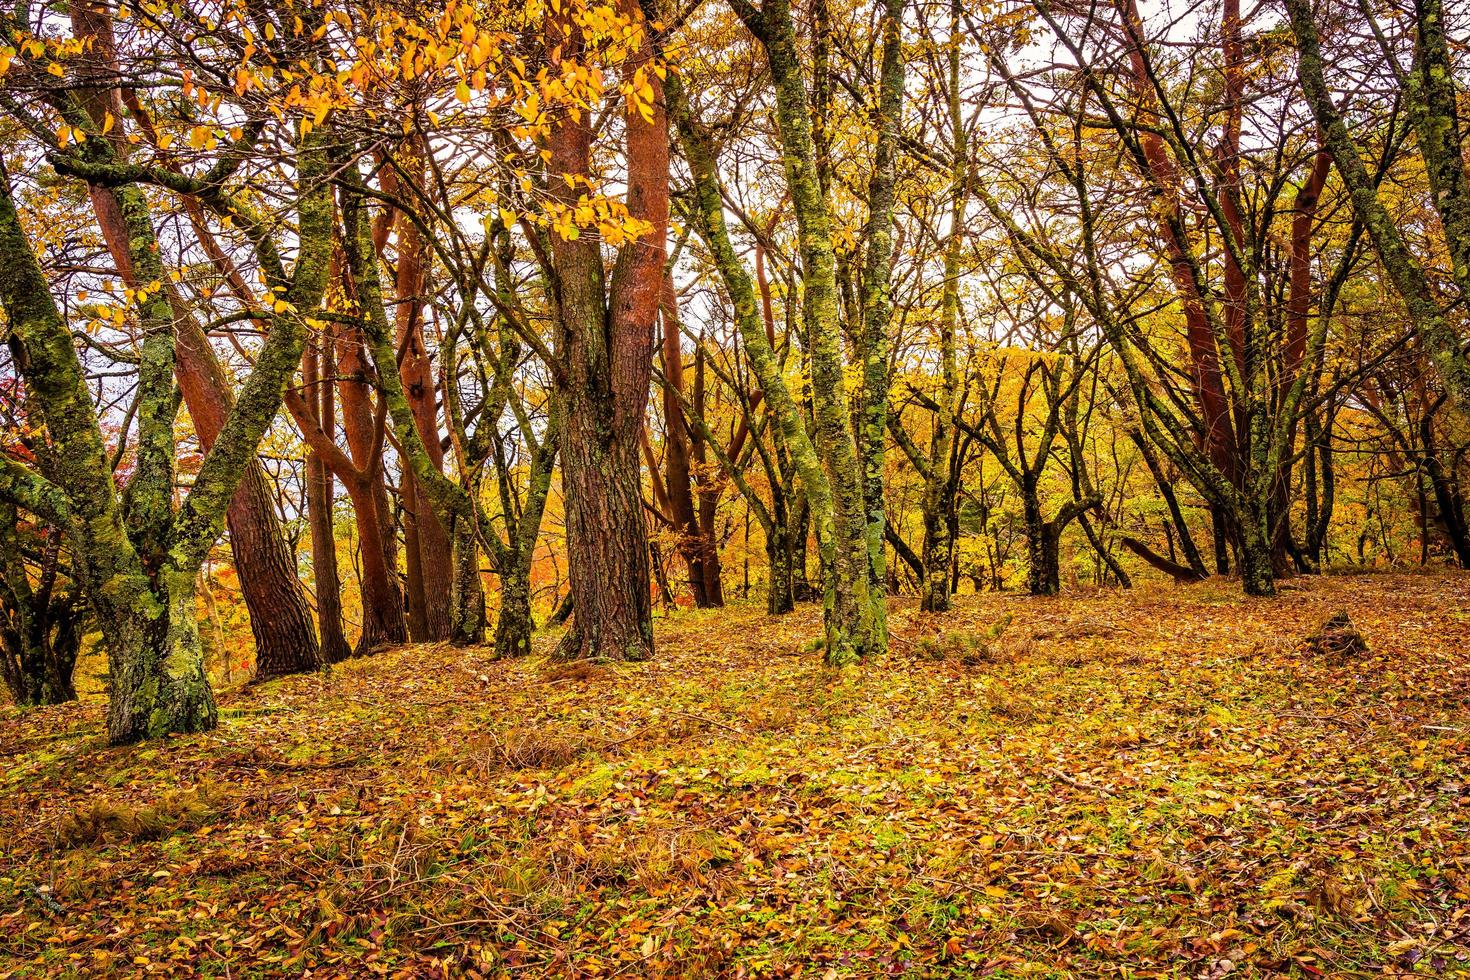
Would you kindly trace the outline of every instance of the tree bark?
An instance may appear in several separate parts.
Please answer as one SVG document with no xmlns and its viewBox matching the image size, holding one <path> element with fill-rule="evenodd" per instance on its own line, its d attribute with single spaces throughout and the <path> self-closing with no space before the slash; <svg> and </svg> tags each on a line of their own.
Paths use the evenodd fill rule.
<svg viewBox="0 0 1470 980">
<path fill-rule="evenodd" d="M 252 459 L 229 507 L 227 518 L 231 548 L 256 647 L 256 675 L 263 677 L 316 670 L 324 663 L 298 572 L 275 510 L 273 495 L 263 469 Z M 234 405 L 231 386 L 204 330 L 170 282 L 161 283 L 173 314 L 175 374 L 203 451 L 211 449 Z M 88 189 L 99 228 L 120 278 L 133 290 L 142 285 L 134 267 L 133 247 L 116 189 L 91 183 Z M 115 45 L 110 14 L 98 7 L 79 3 L 71 11 L 74 33 L 91 41 L 90 51 L 103 77 L 115 72 Z M 123 119 L 120 94 L 115 87 L 92 90 L 84 102 L 94 124 L 101 129 L 106 114 Z M 120 122 L 106 138 L 118 159 L 126 158 L 128 145 Z"/>
<path fill-rule="evenodd" d="M 1351 199 L 1356 216 L 1368 230 L 1387 276 L 1403 300 L 1408 312 L 1447 385 L 1461 405 L 1470 404 L 1470 364 L 1457 333 L 1441 309 L 1421 263 L 1413 256 L 1379 195 L 1355 143 L 1325 81 L 1323 58 L 1310 0 L 1284 0 L 1298 47 L 1298 78 Z"/>
<path fill-rule="evenodd" d="M 335 530 L 335 480 L 331 469 L 321 453 L 311 449 L 306 458 L 306 502 L 316 594 L 317 619 L 323 657 L 328 664 L 344 661 L 351 653 L 343 627 L 340 574 L 338 569 Z M 310 339 L 303 360 L 303 377 L 306 404 L 315 411 L 315 418 L 319 426 L 324 419 L 335 430 L 336 416 L 334 392 L 336 365 L 334 345 L 329 335 L 320 333 Z"/>
<path fill-rule="evenodd" d="M 419 226 L 400 210 L 394 212 L 397 253 L 395 284 L 397 343 L 401 352 L 400 375 L 423 445 L 436 471 L 444 472 L 444 456 L 439 429 L 438 394 L 432 366 L 425 344 L 424 321 L 425 295 L 428 283 L 428 256 Z M 408 592 L 408 625 L 411 638 L 417 642 L 448 640 L 452 632 L 453 569 L 450 540 L 446 528 L 410 467 L 405 467 L 401 485 L 405 514 L 404 529 Z M 422 183 L 425 167 L 424 149 L 418 138 L 408 141 L 403 167 L 409 178 Z"/>
<path fill-rule="evenodd" d="M 887 634 L 882 622 L 876 621 L 862 465 L 850 425 L 850 406 L 845 387 L 839 300 L 830 203 L 820 180 L 811 113 L 789 0 L 771 0 L 758 11 L 742 3 L 735 4 L 735 11 L 763 47 L 773 79 L 786 177 L 797 222 L 805 289 L 803 311 L 809 346 L 815 425 L 813 442 L 822 459 L 830 502 L 830 546 L 824 552 L 826 662 L 838 667 L 881 652 Z M 819 527 L 827 518 L 827 510 L 812 502 Z M 813 491 L 813 480 L 806 479 L 809 497 Z M 743 331 L 749 349 L 753 347 L 750 336 Z"/>
<path fill-rule="evenodd" d="M 619 249 L 610 278 L 605 276 L 600 243 L 588 230 L 575 237 L 552 234 L 551 264 L 555 279 L 553 319 L 556 327 L 557 391 L 569 569 L 573 599 L 573 622 L 557 651 L 564 658 L 648 659 L 653 653 L 648 537 L 642 502 L 639 442 L 649 390 L 668 224 L 668 136 L 662 82 L 652 68 L 652 33 L 633 0 L 623 0 L 622 10 L 645 34 L 623 64 L 626 74 L 639 73 L 653 93 L 649 120 L 630 103 L 626 108 L 627 210 L 630 217 L 648 223 L 648 232 Z M 573 177 L 591 174 L 594 120 L 587 114 L 557 116 L 548 138 L 551 173 Z M 549 18 L 547 44 L 553 63 L 579 58 L 586 44 L 581 29 L 568 12 Z M 576 208 L 579 191 L 560 179 L 552 180 L 552 197 L 560 207 Z"/>
<path fill-rule="evenodd" d="M 665 269 L 662 284 L 661 320 L 662 328 L 662 355 L 665 384 L 661 390 L 665 423 L 665 485 L 668 503 L 668 518 L 678 537 L 678 549 L 687 566 L 690 589 L 696 608 L 711 606 L 704 565 L 705 553 L 691 485 L 690 435 L 685 420 L 680 396 L 684 389 L 684 369 L 676 297 L 670 270 Z"/>
</svg>

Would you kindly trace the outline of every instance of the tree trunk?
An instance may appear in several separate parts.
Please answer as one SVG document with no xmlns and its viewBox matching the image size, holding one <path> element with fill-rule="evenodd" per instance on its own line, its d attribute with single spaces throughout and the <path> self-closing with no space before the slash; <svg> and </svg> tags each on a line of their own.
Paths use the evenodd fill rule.
<svg viewBox="0 0 1470 980">
<path fill-rule="evenodd" d="M 382 420 L 376 416 L 368 395 L 368 368 L 359 333 L 350 327 L 340 328 L 337 337 L 338 389 L 341 403 L 343 427 L 357 473 L 339 473 L 353 505 L 357 525 L 361 567 L 362 629 L 355 652 L 361 655 L 385 644 L 400 644 L 408 641 L 403 594 L 396 578 L 397 557 L 396 538 L 382 469 Z"/>
<path fill-rule="evenodd" d="M 833 243 L 831 206 L 821 182 L 811 114 L 789 0 L 771 0 L 759 10 L 737 6 L 736 13 L 761 43 L 775 84 L 776 105 L 787 183 L 797 223 L 805 293 L 803 311 L 808 340 L 815 421 L 813 443 L 825 469 L 830 502 L 830 537 L 824 552 L 826 661 L 838 667 L 883 651 L 887 634 L 876 600 L 870 556 L 864 474 L 858 446 L 851 430 L 851 409 L 845 386 L 840 303 Z M 819 522 L 827 519 L 826 508 L 812 503 Z M 812 480 L 806 479 L 808 496 L 813 493 Z M 882 538 L 875 545 L 881 562 Z"/>
<path fill-rule="evenodd" d="M 784 515 L 778 515 L 766 537 L 766 553 L 768 561 L 768 574 L 766 610 L 768 615 L 782 615 L 793 611 L 795 603 L 793 576 L 793 550 L 791 544 L 791 532 L 784 520 Z"/>
<path fill-rule="evenodd" d="M 1221 508 L 1215 505 L 1209 507 L 1212 523 L 1212 533 L 1216 574 L 1223 576 L 1229 575 L 1231 570 L 1230 549 L 1230 525 Z"/>
<path fill-rule="evenodd" d="M 174 733 L 195 733 L 215 728 L 218 711 L 204 670 L 202 646 L 195 617 L 196 577 L 170 568 L 163 571 L 166 597 L 138 593 L 118 599 L 114 616 L 99 615 L 109 654 L 110 695 L 107 718 L 111 743 L 124 744 Z"/>
<path fill-rule="evenodd" d="M 404 616 L 403 594 L 383 557 L 387 550 L 382 541 L 382 526 L 377 507 L 381 484 L 369 477 L 343 481 L 354 508 L 358 537 L 360 576 L 359 589 L 362 611 L 362 631 L 354 652 L 358 655 L 364 655 L 381 646 L 406 643 L 408 639 Z"/>
<path fill-rule="evenodd" d="M 1056 595 L 1060 591 L 1059 546 L 1060 529 L 1056 528 L 1054 522 L 1043 521 L 1039 498 L 1034 487 L 1025 486 L 1021 488 L 1029 565 L 1028 586 L 1030 594 L 1038 596 Z"/>
<path fill-rule="evenodd" d="M 74 627 L 66 634 L 59 633 L 55 638 L 35 630 L 22 633 L 5 626 L 0 632 L 0 642 L 4 643 L 6 660 L 5 681 L 12 699 L 16 705 L 25 707 L 66 703 L 77 699 L 72 672 L 79 643 Z M 14 673 L 9 668 L 13 665 L 16 669 Z"/>
<path fill-rule="evenodd" d="M 0 673 L 15 703 L 23 706 L 63 703 L 77 698 L 73 682 L 73 671 L 80 642 L 81 611 L 70 594 L 57 594 L 63 538 L 60 528 L 51 528 L 45 535 L 34 583 L 21 541 L 18 509 L 12 501 L 0 499 Z"/>
<path fill-rule="evenodd" d="M 944 612 L 952 608 L 951 591 L 953 555 L 953 542 L 949 533 L 949 522 L 946 514 L 936 511 L 926 496 L 923 518 L 923 539 L 921 547 L 923 574 L 921 597 L 921 610 L 925 612 Z M 934 500 L 936 505 L 942 501 Z"/>
<path fill-rule="evenodd" d="M 892 309 L 890 294 L 893 255 L 895 248 L 894 211 L 906 67 L 901 37 L 905 0 L 884 0 L 876 124 L 877 137 L 867 196 L 869 215 L 864 230 L 864 259 L 861 283 L 861 348 L 863 386 L 858 415 L 858 449 L 868 560 L 869 588 L 866 596 L 870 634 L 859 656 L 886 651 L 888 644 L 886 595 L 888 584 L 884 533 L 886 522 L 884 491 L 889 404 Z"/>
<path fill-rule="evenodd" d="M 650 564 L 647 528 L 642 506 L 641 477 L 636 436 L 617 438 L 609 399 L 583 385 L 573 384 L 561 391 L 561 434 L 562 484 L 565 502 L 569 577 L 574 598 L 573 623 L 556 652 L 562 658 L 649 659 L 653 649 Z"/>
<path fill-rule="evenodd" d="M 648 231 L 619 249 L 610 276 L 605 272 L 603 248 L 595 235 L 551 236 L 551 264 L 555 279 L 556 374 L 573 623 L 556 651 L 563 658 L 649 659 L 653 651 L 647 524 L 643 513 L 639 448 L 650 384 L 668 227 L 668 133 L 662 82 L 652 69 L 652 33 L 624 62 L 624 72 L 641 72 L 652 97 L 646 116 L 629 100 L 626 107 L 627 209 L 629 217 L 648 223 Z M 592 172 L 594 121 L 589 114 L 557 116 L 547 138 L 552 172 L 587 178 Z M 546 39 L 554 69 L 564 59 L 578 59 L 586 43 L 582 28 L 568 12 L 551 16 Z M 574 212 L 581 192 L 569 180 L 553 182 L 552 198 Z M 635 1 L 620 4 L 631 18 L 642 19 Z"/>
<path fill-rule="evenodd" d="M 691 486 L 690 433 L 683 414 L 681 396 L 684 389 L 684 369 L 675 292 L 670 271 L 665 269 L 661 293 L 662 357 L 665 383 L 662 389 L 662 405 L 665 423 L 665 483 L 668 500 L 668 517 L 677 536 L 679 554 L 687 565 L 690 591 L 696 607 L 703 608 L 711 605 L 706 585 L 705 554 Z M 696 392 L 695 411 L 701 410 Z"/>
<path fill-rule="evenodd" d="M 335 481 L 329 466 L 319 453 L 311 451 L 306 459 L 306 502 L 316 594 L 317 617 L 322 655 L 327 663 L 338 663 L 350 656 L 351 651 L 344 634 L 341 601 L 341 585 L 338 567 L 335 533 Z M 332 378 L 336 371 L 335 350 L 330 338 L 318 337 L 309 341 L 303 360 L 303 378 L 307 403 L 315 412 L 317 420 L 335 429 L 335 383 Z"/>
<path fill-rule="evenodd" d="M 1250 512 L 1246 513 L 1240 531 L 1240 543 L 1239 562 L 1243 592 L 1250 596 L 1271 596 L 1276 593 L 1273 548 L 1266 501 L 1254 501 Z"/>
<path fill-rule="evenodd" d="M 334 523 L 334 478 L 324 462 L 314 454 L 309 454 L 306 464 L 306 499 L 311 542 L 313 575 L 315 581 L 317 614 L 322 654 L 327 663 L 340 663 L 351 654 L 343 628 L 341 601 L 341 584 L 338 570 Z"/>
<path fill-rule="evenodd" d="M 26 706 L 60 704 L 78 699 L 73 680 L 73 671 L 80 644 L 79 613 L 69 602 L 50 601 L 36 606 L 27 595 L 23 600 L 24 608 L 8 609 L 7 622 L 0 626 L 0 671 L 15 705 Z"/>
<path fill-rule="evenodd" d="M 265 677 L 315 670 L 321 666 L 322 655 L 294 558 L 287 546 L 266 475 L 258 462 L 251 461 L 227 511 L 230 544 L 256 648 L 256 674 Z M 230 413 L 233 400 L 228 381 L 202 326 L 170 285 L 165 287 L 173 313 L 177 379 L 202 449 L 207 452 L 213 445 Z M 90 192 L 99 224 L 120 277 L 135 288 L 137 284 L 120 206 L 112 188 L 92 187 Z"/>
<path fill-rule="evenodd" d="M 398 348 L 402 351 L 400 375 L 423 445 L 434 468 L 442 473 L 445 467 L 438 420 L 438 393 L 424 335 L 424 296 L 428 281 L 427 254 L 419 227 L 400 211 L 395 222 L 398 248 L 395 291 Z M 449 533 L 411 469 L 405 465 L 402 481 L 410 638 L 417 642 L 449 640 L 452 633 L 453 560 Z M 404 168 L 422 183 L 425 161 L 421 147 L 413 140 Z"/>
<path fill-rule="evenodd" d="M 720 487 L 711 477 L 707 465 L 707 449 L 702 431 L 692 440 L 691 458 L 696 469 L 698 536 L 699 562 L 706 607 L 717 608 L 725 605 L 718 537 L 717 518 Z M 701 418 L 705 418 L 705 352 L 702 343 L 696 350 L 696 365 L 694 389 L 694 405 Z M 739 456 L 739 442 L 731 440 L 731 457 Z"/>
<path fill-rule="evenodd" d="M 502 571 L 500 577 L 500 602 L 495 633 L 495 654 L 498 659 L 525 656 L 532 651 L 532 636 L 535 626 L 531 612 L 529 579 L 531 567 L 531 555 L 516 556 L 512 566 Z"/>
<path fill-rule="evenodd" d="M 471 519 L 460 515 L 454 522 L 453 549 L 454 571 L 451 600 L 451 642 L 456 646 L 473 646 L 483 643 L 486 624 L 485 598 L 480 573 L 480 553 Z"/>
<path fill-rule="evenodd" d="M 285 540 L 267 478 L 258 462 L 251 460 L 227 511 L 229 538 L 255 644 L 257 675 L 264 677 L 315 670 L 324 663 L 295 560 Z M 231 385 L 201 324 L 166 278 L 163 288 L 173 316 L 175 374 L 203 451 L 210 451 L 235 403 Z M 140 285 L 133 252 L 144 240 L 131 237 L 117 189 L 93 184 L 88 187 L 98 225 L 120 278 L 134 290 Z M 110 14 L 87 4 L 78 4 L 71 11 L 76 34 L 91 41 L 90 51 L 109 77 L 115 75 L 116 52 Z M 124 117 L 116 88 L 100 88 L 89 93 L 86 106 L 99 128 L 107 115 Z M 121 125 L 108 138 L 115 154 L 126 156 L 128 146 Z"/>
<path fill-rule="evenodd" d="M 798 493 L 791 521 L 790 543 L 794 600 L 798 602 L 812 602 L 821 599 L 820 590 L 812 584 L 808 567 L 808 544 L 811 513 L 809 504 L 804 493 Z"/>
<path fill-rule="evenodd" d="M 267 477 L 258 462 L 251 461 L 226 516 L 236 570 L 246 602 L 256 646 L 256 677 L 265 678 L 320 669 L 324 660 L 293 556 L 287 546 L 276 516 Z"/>
</svg>

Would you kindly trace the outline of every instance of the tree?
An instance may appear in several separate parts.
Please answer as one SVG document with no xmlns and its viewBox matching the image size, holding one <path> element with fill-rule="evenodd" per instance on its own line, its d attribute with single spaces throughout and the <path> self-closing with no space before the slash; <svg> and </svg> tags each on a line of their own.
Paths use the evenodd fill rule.
<svg viewBox="0 0 1470 980">
<path fill-rule="evenodd" d="M 174 335 L 171 309 L 161 287 L 166 277 L 156 248 L 139 248 L 134 269 L 145 287 L 134 293 L 134 309 L 145 331 L 140 351 L 138 459 L 125 510 L 107 460 L 103 440 L 71 335 L 55 303 L 16 209 L 9 172 L 0 164 L 0 298 L 9 321 L 11 354 L 26 382 L 27 408 L 46 425 L 49 447 L 35 469 L 8 460 L 0 496 L 64 528 L 72 549 L 77 577 L 103 631 L 109 657 L 110 691 L 108 730 L 114 744 L 213 727 L 217 715 L 203 666 L 194 608 L 197 573 L 222 528 L 229 503 L 300 359 L 306 328 L 296 310 L 314 308 L 325 279 L 325 256 L 305 245 L 292 277 L 275 268 L 286 311 L 270 315 L 271 331 L 257 355 L 255 367 L 180 509 L 174 511 Z M 323 162 L 321 149 L 309 144 L 303 159 L 302 241 L 315 244 L 326 238 L 328 210 L 312 181 Z M 138 189 L 120 182 L 118 197 L 131 239 L 150 243 L 152 235 Z M 111 159 L 103 139 L 85 141 L 89 158 L 69 162 L 97 180 L 131 173 Z M 84 114 L 73 109 L 67 116 L 79 128 L 91 125 Z"/>
<path fill-rule="evenodd" d="M 81 642 L 85 606 L 63 564 L 63 543 L 61 529 L 54 527 L 42 532 L 32 524 L 23 524 L 15 504 L 0 500 L 0 674 L 15 704 L 26 706 L 63 703 L 77 698 L 72 675 Z"/>
<path fill-rule="evenodd" d="M 257 461 L 251 459 L 226 516 L 230 542 L 255 641 L 257 675 L 263 677 L 313 670 L 323 665 L 322 652 L 297 572 L 294 555 L 288 550 L 265 475 Z M 80 89 L 78 100 L 95 128 L 102 132 L 117 160 L 127 160 L 130 148 L 126 115 L 136 120 L 141 134 L 158 143 L 149 113 L 135 92 L 112 84 L 121 74 L 110 14 L 94 4 L 78 4 L 70 11 L 74 31 L 88 57 L 74 69 L 83 77 L 97 77 L 99 86 Z M 202 325 L 174 284 L 166 279 L 162 287 L 170 304 L 175 332 L 176 375 L 194 428 L 206 452 L 218 437 L 234 401 L 231 384 Z M 148 285 L 138 280 L 136 250 L 144 240 L 130 237 L 116 189 L 95 183 L 87 187 L 97 221 L 120 279 L 135 291 Z M 211 259 L 224 267 L 228 263 L 194 198 L 183 202 L 192 228 Z"/>
</svg>

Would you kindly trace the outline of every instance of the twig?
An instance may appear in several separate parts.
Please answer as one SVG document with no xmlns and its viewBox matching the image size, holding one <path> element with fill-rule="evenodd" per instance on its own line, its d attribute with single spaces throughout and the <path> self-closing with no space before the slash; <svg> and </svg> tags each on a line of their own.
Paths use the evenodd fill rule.
<svg viewBox="0 0 1470 980">
<path fill-rule="evenodd" d="M 1105 797 L 1115 797 L 1116 793 L 1098 784 L 1084 783 L 1067 776 L 1058 770 L 1048 770 L 1048 774 L 1059 781 L 1071 787 L 1086 791 L 1098 793 Z"/>
<path fill-rule="evenodd" d="M 749 737 L 748 733 L 741 729 L 694 713 L 680 710 L 673 710 L 668 713 L 704 723 L 727 730 L 742 737 Z"/>
</svg>

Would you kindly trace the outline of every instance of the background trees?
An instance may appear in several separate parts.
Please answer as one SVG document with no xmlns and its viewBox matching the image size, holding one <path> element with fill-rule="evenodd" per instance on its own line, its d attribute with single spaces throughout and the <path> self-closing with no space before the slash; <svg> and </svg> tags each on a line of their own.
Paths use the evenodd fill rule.
<svg viewBox="0 0 1470 980">
<path fill-rule="evenodd" d="M 469 5 L 449 0 L 409 12 L 392 5 L 87 6 L 7 12 L 3 53 L 7 371 L 0 594 L 6 685 L 24 703 L 72 696 L 71 662 L 107 650 L 117 740 L 210 725 L 209 674 L 299 672 L 405 640 L 481 643 L 492 611 L 501 655 L 530 652 L 538 618 L 570 623 L 559 645 L 567 657 L 641 659 L 653 655 L 654 600 L 711 607 L 761 592 L 772 615 L 821 595 L 827 660 L 844 664 L 884 651 L 890 597 L 942 613 L 962 586 L 1033 591 L 1234 574 L 1249 595 L 1335 565 L 1470 560 L 1463 500 L 1467 211 L 1459 12 L 1436 5 L 1208 5 L 1182 20 L 1134 3 L 961 5 L 788 3 Z M 208 664 L 195 624 L 202 613 L 240 661 Z M 196 606 L 198 574 L 208 566 L 225 603 Z"/>
</svg>

